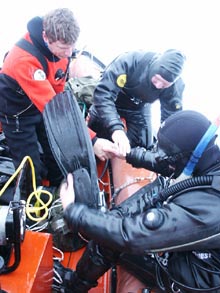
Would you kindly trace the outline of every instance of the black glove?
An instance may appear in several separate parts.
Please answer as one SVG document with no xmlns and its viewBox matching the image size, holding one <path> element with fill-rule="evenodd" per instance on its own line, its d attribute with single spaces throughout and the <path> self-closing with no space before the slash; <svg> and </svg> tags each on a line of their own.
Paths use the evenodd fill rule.
<svg viewBox="0 0 220 293">
<path fill-rule="evenodd" d="M 167 177 L 171 176 L 174 170 L 170 169 L 170 164 L 166 157 L 162 158 L 157 149 L 156 152 L 153 148 L 151 151 L 146 149 L 142 147 L 135 147 L 137 148 L 132 148 L 130 153 L 126 155 L 126 161 L 134 167 L 137 168 L 144 168 Z"/>
<path fill-rule="evenodd" d="M 156 162 L 155 159 L 155 153 L 149 151 L 142 147 L 135 147 L 137 148 L 132 148 L 130 152 L 126 156 L 126 161 L 134 167 L 139 168 L 145 168 L 154 171 L 154 169 L 152 169 Z"/>
</svg>

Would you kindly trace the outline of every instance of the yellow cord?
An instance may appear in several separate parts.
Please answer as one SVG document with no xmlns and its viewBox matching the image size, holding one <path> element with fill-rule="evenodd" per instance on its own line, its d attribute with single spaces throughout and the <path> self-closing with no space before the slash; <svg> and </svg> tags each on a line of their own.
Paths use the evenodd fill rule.
<svg viewBox="0 0 220 293">
<path fill-rule="evenodd" d="M 47 218 L 49 212 L 48 207 L 51 203 L 53 199 L 53 196 L 49 191 L 45 190 L 37 190 L 36 185 L 36 179 L 34 167 L 32 159 L 28 156 L 25 156 L 22 161 L 21 163 L 13 175 L 8 180 L 0 191 L 0 197 L 4 193 L 7 188 L 19 173 L 22 169 L 27 161 L 29 161 L 32 173 L 32 180 L 33 192 L 28 196 L 26 206 L 26 213 L 29 218 L 30 219 L 37 222 L 43 220 Z M 47 204 L 43 202 L 40 197 L 42 193 L 46 194 L 48 195 L 48 199 Z M 34 198 L 32 197 L 36 197 L 36 205 L 33 207 L 31 207 L 31 200 Z M 43 209 L 45 211 L 44 212 L 43 216 L 39 217 L 40 213 Z M 33 217 L 30 213 L 35 213 L 37 217 Z"/>
</svg>

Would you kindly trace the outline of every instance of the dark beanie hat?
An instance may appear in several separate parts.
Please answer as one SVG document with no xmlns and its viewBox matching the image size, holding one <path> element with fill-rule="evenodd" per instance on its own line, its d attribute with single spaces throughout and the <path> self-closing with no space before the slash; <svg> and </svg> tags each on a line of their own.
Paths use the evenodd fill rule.
<svg viewBox="0 0 220 293">
<path fill-rule="evenodd" d="M 171 82 L 175 82 L 176 79 L 181 75 L 184 63 L 186 58 L 185 57 L 181 52 L 175 49 L 169 49 L 159 56 L 156 60 L 152 65 L 153 74 L 151 76 L 155 74 L 160 74 L 166 81 Z"/>
<path fill-rule="evenodd" d="M 158 146 L 168 155 L 177 154 L 175 153 L 184 152 L 189 153 L 194 151 L 199 142 L 209 127 L 211 123 L 205 116 L 198 112 L 191 110 L 183 110 L 172 115 L 165 120 L 162 124 L 158 132 Z"/>
</svg>

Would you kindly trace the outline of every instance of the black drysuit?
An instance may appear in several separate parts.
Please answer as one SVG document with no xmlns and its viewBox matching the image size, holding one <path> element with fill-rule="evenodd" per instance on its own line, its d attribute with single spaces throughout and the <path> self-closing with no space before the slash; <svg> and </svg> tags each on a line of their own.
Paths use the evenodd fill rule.
<svg viewBox="0 0 220 293">
<path fill-rule="evenodd" d="M 159 177 L 152 183 L 142 188 L 119 206 L 104 213 L 87 207 L 79 203 L 71 204 L 65 209 L 65 217 L 72 230 L 79 231 L 86 239 L 93 239 L 88 246 L 87 251 L 78 265 L 77 272 L 80 278 L 93 282 L 97 279 L 114 264 L 122 264 L 149 287 L 160 287 L 166 292 L 172 292 L 171 287 L 175 290 L 179 289 L 183 292 L 209 292 L 210 288 L 220 286 L 220 250 L 219 246 L 220 236 L 219 214 L 220 200 L 220 166 L 218 165 L 204 175 L 186 180 L 166 188 L 166 181 L 163 177 Z M 97 271 L 91 267 L 86 268 L 93 257 L 97 261 L 98 257 L 103 259 Z M 210 292 L 220 292 L 219 288 Z"/>
<path fill-rule="evenodd" d="M 151 104 L 157 100 L 160 100 L 161 118 L 161 122 L 175 112 L 182 110 L 182 96 L 185 86 L 183 80 L 180 78 L 176 81 L 168 88 L 162 89 L 158 89 L 152 84 L 151 79 L 157 73 L 158 63 L 158 54 L 151 52 L 136 51 L 123 54 L 116 58 L 105 70 L 94 92 L 94 104 L 90 109 L 90 114 L 89 127 L 96 132 L 98 136 L 110 139 L 113 132 L 125 128 L 120 118 L 124 118 L 126 121 L 127 134 L 131 147 L 142 146 L 147 148 L 152 145 L 153 135 L 153 131 L 151 119 Z"/>
</svg>

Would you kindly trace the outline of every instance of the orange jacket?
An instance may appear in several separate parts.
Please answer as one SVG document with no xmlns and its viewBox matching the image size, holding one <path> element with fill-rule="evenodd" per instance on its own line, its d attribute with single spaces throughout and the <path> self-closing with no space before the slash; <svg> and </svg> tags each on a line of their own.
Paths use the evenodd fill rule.
<svg viewBox="0 0 220 293">
<path fill-rule="evenodd" d="M 52 54 L 45 45 L 42 36 L 43 25 L 41 17 L 35 17 L 27 24 L 28 31 L 23 38 L 30 43 L 34 45 L 43 56 L 47 63 L 47 72 L 45 72 L 42 64 L 33 54 L 15 44 L 6 56 L 1 70 L 0 71 L 0 111 L 4 114 L 10 116 L 20 116 L 18 115 L 28 116 L 37 115 L 43 112 L 45 106 L 55 95 L 64 91 L 69 62 L 68 58 L 60 59 Z M 64 73 L 60 79 L 56 79 L 58 70 Z M 91 139 L 93 139 L 96 135 L 93 131 L 88 129 Z"/>
<path fill-rule="evenodd" d="M 44 73 L 42 65 L 38 59 L 30 53 L 22 49 L 15 45 L 10 51 L 5 59 L 2 69 L 1 73 L 5 74 L 16 81 L 22 89 L 33 104 L 37 107 L 40 112 L 42 112 L 46 103 L 50 101 L 56 94 L 62 92 L 64 89 L 66 78 L 66 76 L 58 80 L 55 79 L 56 72 L 60 69 L 65 73 L 68 65 L 68 59 L 61 59 L 55 62 L 50 61 L 46 58 L 48 65 L 48 74 Z M 24 38 L 28 41 L 32 43 L 30 37 L 29 33 L 27 33 Z"/>
</svg>

